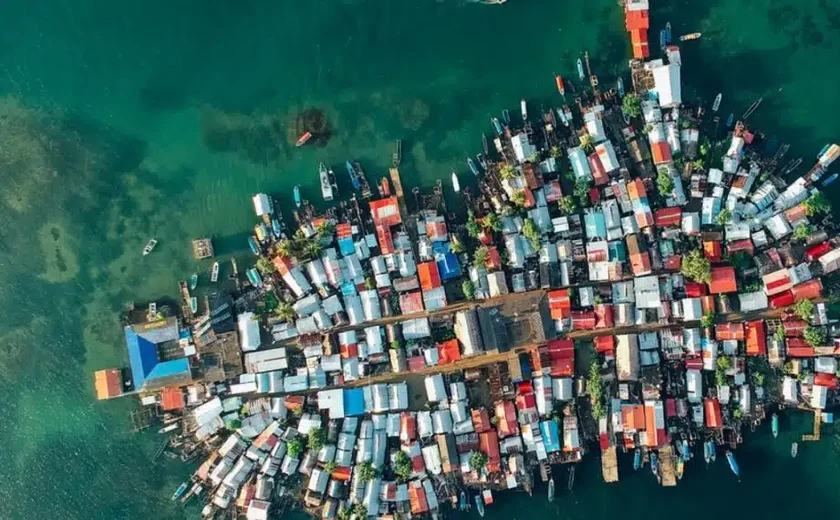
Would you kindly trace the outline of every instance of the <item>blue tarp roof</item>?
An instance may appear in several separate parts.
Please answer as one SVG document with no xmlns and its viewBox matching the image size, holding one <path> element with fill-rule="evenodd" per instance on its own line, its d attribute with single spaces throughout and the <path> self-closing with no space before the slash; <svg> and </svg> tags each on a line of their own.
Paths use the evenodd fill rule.
<svg viewBox="0 0 840 520">
<path fill-rule="evenodd" d="M 623 262 L 627 260 L 627 254 L 624 241 L 613 241 L 608 243 L 609 261 L 619 261 Z"/>
<path fill-rule="evenodd" d="M 346 237 L 338 239 L 338 244 L 340 252 L 343 256 L 347 256 L 355 253 L 356 252 L 354 243 L 352 237 Z"/>
<path fill-rule="evenodd" d="M 600 211 L 595 213 L 589 213 L 584 216 L 586 238 L 592 238 L 597 237 L 602 238 L 606 238 L 607 234 L 606 231 L 605 216 Z"/>
<path fill-rule="evenodd" d="M 344 415 L 347 417 L 363 415 L 365 411 L 364 394 L 362 388 L 355 388 L 351 389 L 344 389 Z"/>
<path fill-rule="evenodd" d="M 461 270 L 459 262 L 456 256 L 452 252 L 448 251 L 442 254 L 436 256 L 439 273 L 442 280 L 447 280 L 459 277 L 461 276 Z"/>
<path fill-rule="evenodd" d="M 135 389 L 142 389 L 148 379 L 149 380 L 190 373 L 189 362 L 187 358 L 178 359 L 159 363 L 157 349 L 155 344 L 139 335 L 130 327 L 125 327 L 125 334 L 132 377 Z"/>
<path fill-rule="evenodd" d="M 341 291 L 343 296 L 352 296 L 357 294 L 357 290 L 355 284 L 351 281 L 346 281 L 341 284 Z"/>
<path fill-rule="evenodd" d="M 560 451 L 561 449 L 559 438 L 559 429 L 558 424 L 554 419 L 540 422 L 540 428 L 544 444 L 546 448 L 547 452 L 553 452 Z"/>
</svg>

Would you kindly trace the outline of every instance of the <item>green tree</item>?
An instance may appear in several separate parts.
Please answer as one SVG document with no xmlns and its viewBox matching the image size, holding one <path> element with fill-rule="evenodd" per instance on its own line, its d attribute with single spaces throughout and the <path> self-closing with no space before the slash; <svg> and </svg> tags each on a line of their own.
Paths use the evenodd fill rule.
<svg viewBox="0 0 840 520">
<path fill-rule="evenodd" d="M 473 260 L 473 265 L 476 267 L 485 267 L 486 263 L 489 258 L 489 249 L 485 246 L 482 245 L 475 250 Z"/>
<path fill-rule="evenodd" d="M 822 192 L 818 192 L 809 197 L 803 204 L 804 204 L 807 216 L 811 217 L 823 213 L 830 213 L 831 209 L 831 203 Z"/>
<path fill-rule="evenodd" d="M 549 153 L 551 157 L 557 159 L 562 157 L 562 149 L 558 146 L 551 146 Z"/>
<path fill-rule="evenodd" d="M 701 318 L 701 324 L 704 328 L 708 328 L 712 327 L 715 323 L 715 316 L 713 312 L 709 311 Z"/>
<path fill-rule="evenodd" d="M 305 256 L 311 259 L 314 259 L 319 257 L 322 251 L 322 246 L 316 241 L 308 241 L 303 248 L 303 252 Z"/>
<path fill-rule="evenodd" d="M 664 197 L 668 197 L 672 194 L 674 186 L 673 180 L 667 167 L 661 167 L 657 170 L 658 172 L 656 181 L 659 194 Z"/>
<path fill-rule="evenodd" d="M 364 519 L 368 517 L 368 512 L 366 506 L 361 503 L 355 503 L 352 508 L 351 512 L 358 518 Z"/>
<path fill-rule="evenodd" d="M 563 196 L 558 201 L 558 206 L 561 214 L 566 216 L 571 215 L 577 212 L 577 204 L 574 198 L 570 196 Z"/>
<path fill-rule="evenodd" d="M 328 221 L 324 221 L 317 226 L 316 230 L 320 238 L 325 239 L 331 239 L 334 234 L 336 230 L 336 226 Z"/>
<path fill-rule="evenodd" d="M 821 346 L 825 342 L 826 338 L 825 332 L 823 328 L 809 325 L 805 329 L 803 335 L 805 340 L 807 344 L 813 347 Z"/>
<path fill-rule="evenodd" d="M 726 260 L 735 268 L 736 272 L 742 272 L 748 268 L 749 268 L 752 262 L 751 255 L 744 251 L 738 251 L 726 256 Z M 743 287 L 746 289 L 746 286 Z"/>
<path fill-rule="evenodd" d="M 365 278 L 364 285 L 367 290 L 372 290 L 376 288 L 376 284 L 375 279 L 371 276 L 369 276 Z"/>
<path fill-rule="evenodd" d="M 493 212 L 489 212 L 482 220 L 481 225 L 486 229 L 496 232 L 502 231 L 503 227 L 501 221 L 497 215 Z"/>
<path fill-rule="evenodd" d="M 794 308 L 794 313 L 798 316 L 803 320 L 810 322 L 812 316 L 814 312 L 815 306 L 812 300 L 804 299 L 796 302 Z"/>
<path fill-rule="evenodd" d="M 475 299 L 475 287 L 474 283 L 470 280 L 465 280 L 462 284 L 462 290 L 465 296 L 469 300 Z"/>
<path fill-rule="evenodd" d="M 287 452 L 290 457 L 295 458 L 301 453 L 303 446 L 300 439 L 296 438 L 291 440 L 287 442 Z"/>
<path fill-rule="evenodd" d="M 313 451 L 317 451 L 322 448 L 326 441 L 326 431 L 322 428 L 313 428 L 309 433 L 307 443 L 308 449 Z"/>
<path fill-rule="evenodd" d="M 330 475 L 337 469 L 337 463 L 334 461 L 330 461 L 324 464 L 324 471 Z"/>
<path fill-rule="evenodd" d="M 606 415 L 606 408 L 604 402 L 604 384 L 600 373 L 600 369 L 597 361 L 593 361 L 590 365 L 589 372 L 586 384 L 586 391 L 589 396 L 592 407 L 592 414 L 595 419 L 599 420 Z"/>
<path fill-rule="evenodd" d="M 257 259 L 256 266 L 258 270 L 263 274 L 272 274 L 277 270 L 271 260 L 266 257 L 261 257 Z"/>
<path fill-rule="evenodd" d="M 540 232 L 535 224 L 532 219 L 528 218 L 524 220 L 522 232 L 524 237 L 529 241 L 534 250 L 540 250 L 540 240 L 541 236 Z"/>
<path fill-rule="evenodd" d="M 478 472 L 482 471 L 485 467 L 489 459 L 487 455 L 482 451 L 473 451 L 469 459 L 469 463 L 472 470 Z"/>
<path fill-rule="evenodd" d="M 573 194 L 578 200 L 581 206 L 587 206 L 589 199 L 589 194 L 590 184 L 589 180 L 585 179 L 577 179 L 574 189 Z"/>
<path fill-rule="evenodd" d="M 401 343 L 399 340 L 395 339 L 390 342 L 390 345 L 392 349 L 398 349 L 401 347 Z"/>
<path fill-rule="evenodd" d="M 294 245 L 292 241 L 288 239 L 281 239 L 278 243 L 276 247 L 276 253 L 282 257 L 287 258 L 294 256 L 295 250 Z"/>
<path fill-rule="evenodd" d="M 719 225 L 723 226 L 727 224 L 731 219 L 731 213 L 728 209 L 724 208 L 719 213 L 717 217 L 717 221 Z"/>
<path fill-rule="evenodd" d="M 467 222 L 466 226 L 468 235 L 473 238 L 477 239 L 480 233 L 481 229 L 477 222 L 474 214 L 472 210 L 468 210 L 467 217 Z"/>
<path fill-rule="evenodd" d="M 517 190 L 511 195 L 510 199 L 513 204 L 518 207 L 524 207 L 526 203 L 526 196 L 524 190 Z"/>
<path fill-rule="evenodd" d="M 804 241 L 808 239 L 812 234 L 812 230 L 810 225 L 806 223 L 801 223 L 794 228 L 792 236 L 794 240 Z"/>
<path fill-rule="evenodd" d="M 358 477 L 361 482 L 367 482 L 373 479 L 376 474 L 375 470 L 370 462 L 365 462 L 358 466 Z"/>
<path fill-rule="evenodd" d="M 505 162 L 499 169 L 499 174 L 502 179 L 507 180 L 512 179 L 517 176 L 517 171 L 515 167 Z"/>
<path fill-rule="evenodd" d="M 458 239 L 456 235 L 453 234 L 450 241 L 449 247 L 450 251 L 454 254 L 460 254 L 464 252 L 465 248 L 462 242 Z"/>
<path fill-rule="evenodd" d="M 778 341 L 784 341 L 786 336 L 785 330 L 783 326 L 778 326 L 774 332 L 774 338 Z"/>
<path fill-rule="evenodd" d="M 626 93 L 622 100 L 622 111 L 627 117 L 632 118 L 639 117 L 641 114 L 641 101 L 639 97 L 634 93 Z"/>
<path fill-rule="evenodd" d="M 595 143 L 594 142 L 594 138 L 590 134 L 586 133 L 580 136 L 580 146 L 583 150 L 587 152 L 591 152 L 594 148 Z"/>
<path fill-rule="evenodd" d="M 699 249 L 695 249 L 683 258 L 681 269 L 682 274 L 691 279 L 698 282 L 705 282 L 707 283 L 711 281 L 711 265 L 709 261 Z"/>
<path fill-rule="evenodd" d="M 693 169 L 696 170 L 703 170 L 705 167 L 705 163 L 703 159 L 697 159 L 691 163 Z"/>
<path fill-rule="evenodd" d="M 733 411 L 733 417 L 736 421 L 740 421 L 742 419 L 743 413 L 740 407 L 736 407 Z"/>
<path fill-rule="evenodd" d="M 413 469 L 411 460 L 405 452 L 401 451 L 397 451 L 394 460 L 394 471 L 400 482 L 405 482 L 410 478 Z"/>
<path fill-rule="evenodd" d="M 284 301 L 280 301 L 275 311 L 275 313 L 279 319 L 288 322 L 292 322 L 296 317 L 296 313 L 292 305 Z"/>
</svg>

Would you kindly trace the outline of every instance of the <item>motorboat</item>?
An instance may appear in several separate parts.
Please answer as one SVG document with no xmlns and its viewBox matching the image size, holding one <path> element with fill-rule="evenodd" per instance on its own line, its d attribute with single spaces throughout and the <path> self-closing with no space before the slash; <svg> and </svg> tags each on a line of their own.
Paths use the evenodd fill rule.
<svg viewBox="0 0 840 520">
<path fill-rule="evenodd" d="M 561 95 L 565 97 L 565 86 L 562 78 L 561 75 L 557 74 L 558 75 L 555 75 L 556 86 L 558 91 Z"/>
<path fill-rule="evenodd" d="M 198 281 L 198 275 L 197 273 L 193 273 L 190 278 L 189 282 L 190 290 L 194 290 L 196 288 Z"/>
<path fill-rule="evenodd" d="M 459 193 L 460 191 L 460 187 L 459 180 L 456 173 L 452 171 L 452 175 L 451 177 L 452 181 L 453 189 L 455 193 Z"/>
<path fill-rule="evenodd" d="M 693 32 L 695 33 L 691 33 L 680 36 L 680 41 L 690 41 L 699 39 L 702 35 L 702 33 L 698 32 Z"/>
<path fill-rule="evenodd" d="M 311 132 L 307 131 L 306 131 L 299 137 L 296 143 L 296 147 L 300 147 L 307 143 L 312 137 L 312 136 Z"/>
<path fill-rule="evenodd" d="M 296 207 L 300 208 L 302 204 L 302 203 L 299 184 L 294 187 L 294 199 L 296 206 Z"/>
<path fill-rule="evenodd" d="M 150 239 L 144 247 L 143 252 L 143 256 L 146 256 L 152 252 L 156 246 L 158 242 L 154 239 Z"/>
<path fill-rule="evenodd" d="M 712 112 L 717 112 L 720 106 L 722 99 L 722 93 L 718 93 L 714 100 L 712 107 Z"/>
<path fill-rule="evenodd" d="M 211 282 L 216 283 L 218 280 L 220 265 L 218 261 L 215 261 L 212 267 L 211 276 Z"/>
</svg>

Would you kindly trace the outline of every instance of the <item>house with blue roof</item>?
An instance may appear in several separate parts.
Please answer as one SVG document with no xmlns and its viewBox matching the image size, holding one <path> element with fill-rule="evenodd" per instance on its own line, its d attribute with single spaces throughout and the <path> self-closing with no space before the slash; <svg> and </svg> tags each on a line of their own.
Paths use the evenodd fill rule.
<svg viewBox="0 0 840 520">
<path fill-rule="evenodd" d="M 461 277 L 461 267 L 456 255 L 448 250 L 444 252 L 436 255 L 436 260 L 441 280 L 446 281 L 451 279 Z"/>
<path fill-rule="evenodd" d="M 560 451 L 562 448 L 559 437 L 559 426 L 556 420 L 552 419 L 540 422 L 540 429 L 545 447 L 548 453 Z"/>
<path fill-rule="evenodd" d="M 134 389 L 148 391 L 160 389 L 167 386 L 182 386 L 193 382 L 188 357 L 162 361 L 159 354 L 159 346 L 170 341 L 178 343 L 179 335 L 177 319 L 173 317 L 163 320 L 125 327 L 125 335 Z"/>
<path fill-rule="evenodd" d="M 591 210 L 584 215 L 585 229 L 585 234 L 588 239 L 598 238 L 603 239 L 607 239 L 607 232 L 605 218 L 604 214 L 600 211 L 595 210 Z"/>
</svg>

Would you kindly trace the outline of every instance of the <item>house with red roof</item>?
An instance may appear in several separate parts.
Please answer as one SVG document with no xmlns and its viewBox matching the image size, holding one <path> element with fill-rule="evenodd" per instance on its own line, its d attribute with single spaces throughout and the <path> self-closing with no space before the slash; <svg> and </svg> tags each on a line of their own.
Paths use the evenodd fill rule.
<svg viewBox="0 0 840 520">
<path fill-rule="evenodd" d="M 720 403 L 717 398 L 707 398 L 705 401 L 705 420 L 707 428 L 715 429 L 722 428 L 723 424 Z"/>
<path fill-rule="evenodd" d="M 423 291 L 429 291 L 442 286 L 439 272 L 437 264 L 435 261 L 426 262 L 417 264 L 417 268 L 421 287 Z"/>
<path fill-rule="evenodd" d="M 720 341 L 729 340 L 745 340 L 745 334 L 742 322 L 738 322 L 734 323 L 717 324 L 715 327 L 715 338 Z"/>
<path fill-rule="evenodd" d="M 459 344 L 457 339 L 452 339 L 437 345 L 439 356 L 439 364 L 442 365 L 456 362 L 461 359 Z"/>
<path fill-rule="evenodd" d="M 548 342 L 546 345 L 551 367 L 550 372 L 551 377 L 572 377 L 574 374 L 574 342 L 570 339 L 555 339 Z"/>
<path fill-rule="evenodd" d="M 488 456 L 488 460 L 485 467 L 488 473 L 495 473 L 501 471 L 501 461 L 499 439 L 496 431 L 491 429 L 491 430 L 483 432 L 479 434 L 479 442 L 480 450 Z"/>
<path fill-rule="evenodd" d="M 647 0 L 632 0 L 625 3 L 625 25 L 627 30 L 630 34 L 633 56 L 636 59 L 644 59 L 649 57 L 650 55 L 647 31 L 650 25 L 648 6 Z"/>
<path fill-rule="evenodd" d="M 711 281 L 709 282 L 710 294 L 720 294 L 732 292 L 736 292 L 737 290 L 736 276 L 734 267 L 730 266 L 714 267 L 711 272 Z"/>
<path fill-rule="evenodd" d="M 722 253 L 721 242 L 714 240 L 709 241 L 704 241 L 703 244 L 704 256 L 712 263 L 719 263 L 722 258 Z"/>
<path fill-rule="evenodd" d="M 513 401 L 497 401 L 495 405 L 495 414 L 497 421 L 497 427 L 499 434 L 502 438 L 519 434 L 516 412 Z"/>
<path fill-rule="evenodd" d="M 661 141 L 651 144 L 651 149 L 653 160 L 655 165 L 661 165 L 670 163 L 672 160 L 671 148 L 667 141 Z"/>
<path fill-rule="evenodd" d="M 656 211 L 655 216 L 655 223 L 657 227 L 680 227 L 682 223 L 682 208 L 678 207 L 671 207 L 667 208 L 662 208 Z"/>
<path fill-rule="evenodd" d="M 490 420 L 489 416 L 485 408 L 480 408 L 476 409 L 472 409 L 471 413 L 471 417 L 475 431 L 478 433 L 481 433 L 492 429 L 492 424 Z"/>
<path fill-rule="evenodd" d="M 371 215 L 376 226 L 383 226 L 388 227 L 400 224 L 402 221 L 401 219 L 397 197 L 393 196 L 387 198 L 370 201 L 370 207 Z"/>
<path fill-rule="evenodd" d="M 746 355 L 751 356 L 763 356 L 767 354 L 766 343 L 766 333 L 764 321 L 760 320 L 750 321 L 745 323 L 746 335 Z"/>
<path fill-rule="evenodd" d="M 560 320 L 571 316 L 571 302 L 568 289 L 560 289 L 558 290 L 551 291 L 547 294 L 551 318 L 555 320 Z"/>
</svg>

